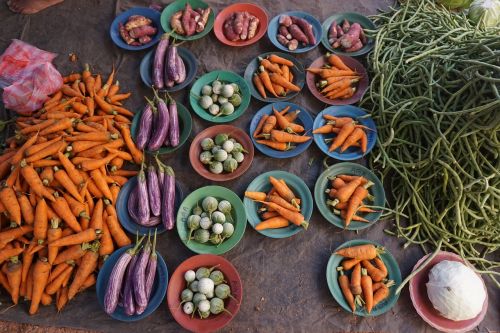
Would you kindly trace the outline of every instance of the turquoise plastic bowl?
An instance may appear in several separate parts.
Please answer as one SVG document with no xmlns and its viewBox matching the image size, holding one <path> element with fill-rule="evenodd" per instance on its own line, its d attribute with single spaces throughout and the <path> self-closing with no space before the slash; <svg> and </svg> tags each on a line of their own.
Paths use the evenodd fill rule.
<svg viewBox="0 0 500 333">
<path fill-rule="evenodd" d="M 301 198 L 301 212 L 307 222 L 312 222 L 310 220 L 313 210 L 313 199 L 310 190 L 302 179 L 295 175 L 287 172 L 275 170 L 260 175 L 250 183 L 246 191 L 255 191 L 268 193 L 272 187 L 269 181 L 269 177 L 272 176 L 277 179 L 284 179 L 287 184 L 297 197 Z M 292 224 L 285 228 L 260 230 L 259 233 L 265 236 L 273 238 L 284 238 L 292 236 L 303 230 L 303 228 Z M 255 229 L 256 225 L 262 220 L 257 213 L 258 208 L 262 205 L 246 197 L 243 200 L 249 224 Z"/>
</svg>

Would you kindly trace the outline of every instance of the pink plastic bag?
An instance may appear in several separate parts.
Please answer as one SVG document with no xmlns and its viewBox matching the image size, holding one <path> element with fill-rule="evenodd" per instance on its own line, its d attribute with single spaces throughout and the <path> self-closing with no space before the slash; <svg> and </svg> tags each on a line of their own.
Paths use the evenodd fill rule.
<svg viewBox="0 0 500 333">
<path fill-rule="evenodd" d="M 37 48 L 20 40 L 14 40 L 0 57 L 0 87 L 5 87 L 3 94 L 3 100 L 6 108 L 14 110 L 20 113 L 28 113 L 39 109 L 48 98 L 48 95 L 52 94 L 61 88 L 63 82 L 60 74 L 50 62 L 58 55 Z"/>
</svg>

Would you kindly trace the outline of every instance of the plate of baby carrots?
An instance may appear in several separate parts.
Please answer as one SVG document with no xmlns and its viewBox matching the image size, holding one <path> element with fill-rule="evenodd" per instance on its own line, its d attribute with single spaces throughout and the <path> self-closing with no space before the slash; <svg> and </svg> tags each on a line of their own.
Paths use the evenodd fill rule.
<svg viewBox="0 0 500 333">
<path fill-rule="evenodd" d="M 288 158 L 296 156 L 300 154 L 306 150 L 312 142 L 312 138 L 309 134 L 313 126 L 313 120 L 308 111 L 304 108 L 293 103 L 287 102 L 276 102 L 278 103 L 268 104 L 257 112 L 252 119 L 250 126 L 250 135 L 256 148 L 264 154 L 271 157 L 278 158 Z"/>
<path fill-rule="evenodd" d="M 384 208 L 385 200 L 385 193 L 381 181 L 368 169 L 356 163 L 345 162 L 333 165 L 326 170 L 319 176 L 314 189 L 315 200 L 319 210 L 323 217 L 337 227 L 349 230 L 359 230 L 369 227 L 379 219 Z"/>
<path fill-rule="evenodd" d="M 309 89 L 314 96 L 319 100 L 330 105 L 347 105 L 356 103 L 361 99 L 368 88 L 369 80 L 367 72 L 365 68 L 360 62 L 353 58 L 346 56 L 331 54 L 327 54 L 316 59 L 306 70 L 306 82 Z"/>
<path fill-rule="evenodd" d="M 313 127 L 313 132 L 314 140 L 319 148 L 327 155 L 338 160 L 347 161 L 357 160 L 370 152 L 376 144 L 377 136 L 376 125 L 370 115 L 363 110 L 357 107 L 348 105 L 342 106 L 332 106 L 325 109 L 316 116 Z"/>
<path fill-rule="evenodd" d="M 260 175 L 251 182 L 245 192 L 245 197 L 243 201 L 246 211 L 248 221 L 255 230 L 265 236 L 273 238 L 284 238 L 292 236 L 304 229 L 308 227 L 313 210 L 313 198 L 307 186 L 302 179 L 295 175 L 287 172 L 275 170 Z"/>
<path fill-rule="evenodd" d="M 244 74 L 244 78 L 248 83 L 252 96 L 257 99 L 266 102 L 274 102 L 290 100 L 299 94 L 303 87 L 305 82 L 305 71 L 303 65 L 295 58 L 288 54 L 277 52 L 268 52 L 259 55 L 248 64 Z"/>
<path fill-rule="evenodd" d="M 399 296 L 395 291 L 401 283 L 401 274 L 398 264 L 392 255 L 378 243 L 368 240 L 359 239 L 346 242 L 337 248 L 331 256 L 327 264 L 326 275 L 327 281 L 330 291 L 337 302 L 345 310 L 359 316 L 378 316 L 390 310 L 395 304 Z"/>
</svg>

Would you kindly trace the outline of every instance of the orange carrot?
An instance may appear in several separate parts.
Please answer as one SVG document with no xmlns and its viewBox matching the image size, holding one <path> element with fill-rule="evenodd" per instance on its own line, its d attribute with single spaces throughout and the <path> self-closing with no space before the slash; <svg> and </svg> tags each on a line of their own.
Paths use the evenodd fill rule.
<svg viewBox="0 0 500 333">
<path fill-rule="evenodd" d="M 137 175 L 138 174 L 138 170 L 127 170 L 121 169 L 114 172 L 113 171 L 113 175 L 127 177 L 133 177 Z"/>
<path fill-rule="evenodd" d="M 354 83 L 355 83 L 359 80 L 357 79 L 348 79 L 344 78 L 344 79 L 334 82 L 325 86 L 321 89 L 321 94 L 326 94 L 332 91 L 341 90 L 348 88 Z"/>
<path fill-rule="evenodd" d="M 131 137 L 130 128 L 126 125 L 121 125 L 120 128 L 123 140 L 124 140 L 129 151 L 132 155 L 136 164 L 138 164 L 142 163 L 143 158 L 143 154 L 142 153 L 136 146 Z"/>
<path fill-rule="evenodd" d="M 368 260 L 362 260 L 361 262 L 363 267 L 367 272 L 367 273 L 375 283 L 383 280 L 386 276 L 386 274 L 376 267 L 372 265 L 370 261 Z"/>
<path fill-rule="evenodd" d="M 7 293 L 11 294 L 11 292 L 9 282 L 5 274 L 0 270 L 0 285 L 4 288 Z M 21 290 L 20 292 L 20 296 L 23 296 Z M 22 291 L 22 286 L 21 289 Z"/>
<path fill-rule="evenodd" d="M 272 211 L 268 211 L 264 212 L 261 216 L 261 217 L 263 220 L 267 220 L 274 217 L 281 216 L 276 212 L 274 211 L 270 212 Z"/>
<path fill-rule="evenodd" d="M 283 184 L 281 181 L 270 175 L 269 180 L 273 187 L 275 188 L 279 195 L 287 201 L 291 203 L 296 207 L 298 208 L 298 205 L 296 201 L 296 198 L 294 194 L 288 186 Z"/>
<path fill-rule="evenodd" d="M 106 219 L 106 223 L 110 233 L 112 237 L 118 246 L 119 247 L 121 247 L 132 244 L 130 239 L 123 230 L 119 223 L 116 215 L 109 215 Z"/>
<path fill-rule="evenodd" d="M 344 269 L 343 271 L 342 267 L 338 267 L 337 269 L 339 272 L 338 282 L 343 294 L 346 301 L 349 305 L 353 313 L 355 312 L 356 308 L 353 293 L 351 292 L 349 279 L 344 273 Z"/>
<path fill-rule="evenodd" d="M 362 293 L 361 284 L 361 264 L 359 263 L 355 265 L 351 274 L 350 287 L 350 289 L 353 295 L 359 295 Z"/>
<path fill-rule="evenodd" d="M 370 260 L 374 259 L 381 250 L 379 250 L 372 244 L 363 244 L 365 245 L 360 245 L 339 249 L 335 254 L 343 256 L 343 257 L 359 259 L 360 260 Z"/>
<path fill-rule="evenodd" d="M 95 274 L 90 274 L 85 280 L 78 291 L 79 292 L 81 292 L 90 287 L 94 285 L 95 285 L 96 281 Z"/>
<path fill-rule="evenodd" d="M 304 216 L 301 213 L 289 210 L 280 206 L 280 205 L 271 202 L 257 201 L 269 207 L 274 209 L 277 212 L 283 217 L 294 224 L 298 226 L 302 226 L 305 229 L 307 229 L 309 223 L 305 220 Z"/>
<path fill-rule="evenodd" d="M 367 275 L 367 271 L 364 267 L 362 270 L 361 285 L 363 293 L 363 298 L 365 302 L 365 306 L 368 313 L 370 314 L 374 304 L 373 297 L 372 280 L 370 276 Z"/>
<path fill-rule="evenodd" d="M 245 191 L 245 197 L 246 197 L 253 200 L 262 201 L 266 200 L 267 196 L 268 195 L 264 192 L 259 192 Z"/>
<path fill-rule="evenodd" d="M 11 187 L 5 187 L 0 190 L 0 200 L 7 211 L 9 215 L 9 219 L 14 222 L 18 225 L 21 225 L 21 208 L 17 199 L 16 195 L 14 191 Z"/>
<path fill-rule="evenodd" d="M 53 219 L 49 222 L 51 222 L 51 226 L 47 232 L 47 242 L 49 243 L 54 242 L 62 237 L 62 231 L 60 227 L 59 229 L 59 220 L 55 219 Z M 50 264 L 52 264 L 57 256 L 59 249 L 58 247 L 50 246 L 48 248 L 48 260 Z"/>
<path fill-rule="evenodd" d="M 69 159 L 67 156 L 60 152 L 58 152 L 58 158 L 62 165 L 66 171 L 67 174 L 73 183 L 75 185 L 79 187 L 83 186 L 84 180 L 83 178 L 74 165 Z"/>
<path fill-rule="evenodd" d="M 69 265 L 69 264 L 64 262 L 53 266 L 51 272 L 49 276 L 48 283 L 52 282 L 52 281 L 60 275 Z"/>
<path fill-rule="evenodd" d="M 291 134 L 283 131 L 273 130 L 271 132 L 271 139 L 277 142 L 292 143 L 303 143 L 308 141 L 312 138 L 310 136 L 306 136 Z"/>
<path fill-rule="evenodd" d="M 95 184 L 99 190 L 103 193 L 104 197 L 108 199 L 112 199 L 112 195 L 109 187 L 105 180 L 103 174 L 98 170 L 100 169 L 95 169 L 90 172 L 90 174 Z"/>
<path fill-rule="evenodd" d="M 49 243 L 49 247 L 58 247 L 75 245 L 93 241 L 98 237 L 94 229 L 89 228 L 89 229 L 73 234 L 61 238 Z"/>
<path fill-rule="evenodd" d="M 22 226 L 10 228 L 7 229 L 0 232 L 0 243 L 5 243 L 5 244 L 15 239 L 33 231 L 33 227 L 31 226 L 22 225 Z"/>
<path fill-rule="evenodd" d="M 277 123 L 277 118 L 273 115 L 269 116 L 268 116 L 265 121 L 262 128 L 262 133 L 267 134 L 271 133 L 271 130 L 274 129 Z"/>
<path fill-rule="evenodd" d="M 51 146 L 55 143 L 61 140 L 61 137 L 57 137 L 53 139 L 43 142 L 38 143 L 33 145 L 25 150 L 24 155 L 28 157 L 35 154 L 40 151 L 44 150 L 46 148 Z"/>
<path fill-rule="evenodd" d="M 39 244 L 42 244 L 45 239 L 47 238 L 48 226 L 47 206 L 46 202 L 43 198 L 38 201 L 35 211 L 34 225 L 33 232 L 34 239 L 38 241 Z"/>
<path fill-rule="evenodd" d="M 367 136 L 366 132 L 363 131 L 363 133 L 360 140 L 361 148 L 362 152 L 366 154 L 368 142 L 367 141 Z"/>
<path fill-rule="evenodd" d="M 332 54 L 327 53 L 326 57 L 329 64 L 341 70 L 352 71 L 352 69 L 347 66 L 338 55 Z"/>
<path fill-rule="evenodd" d="M 274 90 L 270 77 L 267 71 L 262 67 L 263 66 L 259 67 L 259 77 L 263 85 L 273 96 L 278 97 L 279 97 Z"/>
<path fill-rule="evenodd" d="M 276 117 L 278 125 L 281 129 L 286 131 L 289 132 L 300 133 L 304 132 L 304 127 L 298 124 L 290 122 L 273 107 L 273 112 L 275 117 Z"/>
<path fill-rule="evenodd" d="M 331 91 L 324 96 L 332 100 L 335 99 L 341 98 L 342 99 L 348 98 L 352 96 L 356 90 L 356 89 L 357 88 L 348 86 L 340 89 Z"/>
<path fill-rule="evenodd" d="M 259 223 L 255 226 L 255 230 L 263 230 L 270 229 L 283 228 L 289 226 L 290 222 L 286 219 L 280 216 L 276 216 L 263 221 Z"/>
<path fill-rule="evenodd" d="M 354 124 L 352 123 L 346 123 L 342 128 L 333 141 L 330 147 L 329 148 L 329 152 L 331 152 L 335 150 L 341 146 L 346 140 L 349 135 L 356 129 Z"/>
<path fill-rule="evenodd" d="M 67 226 L 77 233 L 82 231 L 81 227 L 76 218 L 73 214 L 66 200 L 61 196 L 56 191 L 54 195 L 56 200 L 51 204 L 52 208 L 57 215 L 65 222 Z"/>
<path fill-rule="evenodd" d="M 314 129 L 312 133 L 315 134 L 328 134 L 332 133 L 333 127 L 334 126 L 330 124 L 326 124 L 316 129 Z"/>
<path fill-rule="evenodd" d="M 353 132 L 349 135 L 343 143 L 341 148 L 341 152 L 343 152 L 346 150 L 355 143 L 361 139 L 364 133 L 364 131 L 362 128 L 356 127 Z"/>
<path fill-rule="evenodd" d="M 281 69 L 279 65 L 271 63 L 271 61 L 267 59 L 264 59 L 260 57 L 258 59 L 260 63 L 259 69 L 261 67 L 270 72 L 277 73 L 280 75 L 282 75 L 283 74 Z"/>
<path fill-rule="evenodd" d="M 270 73 L 269 76 L 271 82 L 279 85 L 285 88 L 295 92 L 299 92 L 300 91 L 300 87 L 286 80 L 285 79 L 284 77 L 278 74 L 274 73 Z"/>
<path fill-rule="evenodd" d="M 64 192 L 63 196 L 67 203 L 72 213 L 75 217 L 81 218 L 81 217 L 90 219 L 90 217 L 87 212 L 86 209 L 85 204 L 80 202 L 75 199 L 70 195 Z"/>
<path fill-rule="evenodd" d="M 70 118 L 67 118 L 56 121 L 54 124 L 45 128 L 39 132 L 39 135 L 46 136 L 46 135 L 60 131 L 63 131 L 73 126 L 74 120 L 75 119 Z"/>
<path fill-rule="evenodd" d="M 337 201 L 335 204 L 339 202 L 347 202 L 351 197 L 353 193 L 354 193 L 358 186 L 360 186 L 362 182 L 362 177 L 359 177 L 349 182 L 344 186 L 339 189 L 338 190 L 336 195 Z"/>
<path fill-rule="evenodd" d="M 389 288 L 393 283 L 393 281 L 390 281 L 386 284 L 385 284 L 381 282 L 376 283 L 376 284 L 380 284 L 378 288 L 376 290 L 375 288 L 375 284 L 373 284 L 373 292 L 374 290 L 373 298 L 373 307 L 374 307 L 384 300 L 389 296 L 390 292 Z"/>
<path fill-rule="evenodd" d="M 293 62 L 287 59 L 274 54 L 272 54 L 267 57 L 267 59 L 270 61 L 276 64 L 284 65 L 290 67 L 294 67 L 294 66 Z"/>
<path fill-rule="evenodd" d="M 12 257 L 7 265 L 7 269 L 6 276 L 8 280 L 10 288 L 10 293 L 12 301 L 15 305 L 18 303 L 20 288 L 22 277 L 22 265 L 17 256 Z"/>
<path fill-rule="evenodd" d="M 286 92 L 284 87 L 278 84 L 272 83 L 274 91 L 275 91 L 277 95 L 281 97 L 286 96 Z M 276 75 L 278 75 L 277 73 Z"/>
<path fill-rule="evenodd" d="M 102 235 L 100 239 L 99 255 L 102 256 L 110 255 L 114 250 L 113 240 L 106 222 L 104 223 L 102 225 Z"/>
<path fill-rule="evenodd" d="M 20 247 L 16 248 L 8 248 L 6 247 L 0 250 L 0 263 L 2 263 L 7 260 L 11 257 L 17 256 L 21 254 L 24 250 L 24 249 Z"/>
<path fill-rule="evenodd" d="M 11 164 L 14 165 L 18 163 L 22 160 L 25 151 L 35 143 L 38 137 L 38 134 L 35 134 L 35 135 L 31 137 L 27 140 L 25 142 L 17 151 L 11 158 Z"/>
<path fill-rule="evenodd" d="M 46 285 L 45 291 L 48 295 L 52 295 L 56 293 L 62 285 L 67 276 L 71 275 L 71 274 L 73 270 L 73 266 L 67 266 L 65 270 L 54 279 Z"/>
<path fill-rule="evenodd" d="M 72 282 L 68 290 L 68 299 L 71 300 L 77 293 L 87 277 L 97 268 L 97 264 L 99 255 L 96 251 L 89 250 L 82 258 L 81 263 L 78 268 L 76 272 Z M 87 230 L 92 230 L 91 228 Z"/>
<path fill-rule="evenodd" d="M 67 303 L 68 301 L 68 289 L 67 287 L 63 287 L 59 292 L 59 296 L 57 298 L 56 306 L 59 312 L 62 310 Z"/>
<path fill-rule="evenodd" d="M 126 161 L 132 161 L 133 159 L 133 157 L 128 152 L 122 151 L 112 148 L 109 147 L 105 147 L 105 148 L 108 152 L 116 155 L 116 157 L 120 158 Z"/>
<path fill-rule="evenodd" d="M 82 161 L 80 164 L 80 168 L 81 166 L 82 170 L 89 171 L 97 169 L 103 166 L 106 166 L 112 159 L 116 157 L 116 154 L 110 154 L 104 158 L 98 159 L 93 159 Z"/>
<path fill-rule="evenodd" d="M 344 259 L 342 262 L 342 267 L 344 270 L 345 271 L 351 270 L 356 264 L 360 263 L 360 260 L 356 259 Z"/>
<path fill-rule="evenodd" d="M 33 268 L 33 288 L 31 298 L 31 302 L 29 312 L 31 315 L 35 314 L 38 310 L 39 305 L 41 300 L 42 294 L 46 286 L 50 271 L 51 266 L 48 262 L 46 258 L 39 258 Z"/>
<path fill-rule="evenodd" d="M 331 180 L 331 182 L 332 188 L 337 189 L 337 190 L 341 188 L 346 185 L 346 183 L 343 179 L 339 177 L 336 177 Z M 343 208 L 338 208 L 341 209 Z"/>
<path fill-rule="evenodd" d="M 381 260 L 380 256 L 376 256 L 378 257 L 374 258 L 375 264 L 376 266 L 383 274 L 384 275 L 383 278 L 386 278 L 388 274 L 388 271 L 386 266 L 382 259 Z"/>
<path fill-rule="evenodd" d="M 108 97 L 111 97 L 118 93 L 120 87 L 119 85 L 119 81 L 116 81 L 115 84 L 110 85 L 110 87 L 108 91 Z"/>
<path fill-rule="evenodd" d="M 348 226 L 356 212 L 359 206 L 362 205 L 363 199 L 365 199 L 369 194 L 367 189 L 366 188 L 367 185 L 363 186 L 358 186 L 350 197 L 348 203 L 345 220 L 345 225 Z"/>
<path fill-rule="evenodd" d="M 66 171 L 55 166 L 53 169 L 54 169 L 54 177 L 59 183 L 63 188 L 77 200 L 82 203 L 83 203 L 83 199 L 80 194 L 76 186 L 69 176 L 66 172 Z M 75 173 L 76 175 L 76 171 L 75 169 Z"/>
<path fill-rule="evenodd" d="M 292 211 L 299 212 L 300 212 L 300 209 L 290 203 L 286 200 L 281 197 L 281 196 L 276 195 L 272 195 L 268 197 L 269 202 L 272 202 L 279 205 L 284 208 Z"/>
<path fill-rule="evenodd" d="M 256 140 L 257 143 L 265 145 L 276 150 L 285 151 L 290 149 L 291 148 L 289 144 L 285 143 L 283 143 L 267 140 Z"/>
</svg>

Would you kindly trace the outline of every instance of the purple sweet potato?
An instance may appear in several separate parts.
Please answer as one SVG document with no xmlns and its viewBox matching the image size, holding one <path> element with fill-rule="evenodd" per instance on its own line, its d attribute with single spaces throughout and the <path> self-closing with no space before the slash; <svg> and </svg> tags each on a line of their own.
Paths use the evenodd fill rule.
<svg viewBox="0 0 500 333">
<path fill-rule="evenodd" d="M 278 42 L 283 45 L 283 46 L 288 47 L 288 45 L 290 41 L 284 36 L 282 34 L 278 34 L 277 37 Z"/>
<path fill-rule="evenodd" d="M 293 24 L 294 24 L 298 25 L 308 39 L 308 44 L 312 45 L 316 44 L 316 38 L 314 34 L 313 27 L 308 21 L 302 18 L 294 16 L 292 16 L 291 19 Z"/>
<path fill-rule="evenodd" d="M 287 45 L 289 50 L 292 51 L 297 49 L 298 45 L 299 42 L 295 39 L 293 39 L 289 41 L 288 45 Z"/>
<path fill-rule="evenodd" d="M 344 49 L 350 49 L 354 47 L 354 46 L 360 38 L 360 33 L 362 29 L 360 25 L 357 23 L 353 23 L 350 27 L 348 32 L 343 35 L 339 40 L 341 45 Z"/>
<path fill-rule="evenodd" d="M 233 31 L 238 35 L 239 35 L 242 33 L 243 29 L 243 25 L 244 17 L 242 12 L 239 12 L 235 13 L 235 14 L 233 22 L 232 20 Z"/>
<path fill-rule="evenodd" d="M 286 38 L 287 40 L 291 40 L 292 38 L 292 36 L 289 31 L 287 27 L 283 25 L 280 25 L 278 30 L 280 34 Z"/>
<path fill-rule="evenodd" d="M 139 43 L 143 44 L 143 45 L 148 43 L 151 42 L 152 38 L 148 35 L 144 36 L 143 36 L 138 39 Z"/>
<path fill-rule="evenodd" d="M 342 29 L 344 33 L 347 33 L 349 31 L 350 25 L 349 21 L 346 20 L 348 19 L 344 19 L 344 20 L 342 24 Z"/>
<path fill-rule="evenodd" d="M 146 36 L 150 36 L 156 34 L 157 30 L 155 27 L 149 25 L 145 25 L 143 26 L 134 28 L 129 31 L 130 36 L 133 38 L 140 38 Z"/>
<path fill-rule="evenodd" d="M 228 40 L 232 41 L 236 41 L 239 40 L 239 36 L 234 32 L 233 27 L 232 20 L 226 20 L 225 24 L 224 22 L 223 30 L 224 34 Z"/>
<path fill-rule="evenodd" d="M 294 24 L 292 24 L 289 28 L 289 30 L 293 38 L 297 40 L 299 42 L 305 45 L 309 44 L 308 38 L 300 28 L 298 25 Z"/>
<path fill-rule="evenodd" d="M 279 24 L 282 25 L 283 25 L 288 28 L 289 27 L 292 25 L 292 18 L 288 15 L 281 15 L 279 19 Z"/>
<path fill-rule="evenodd" d="M 363 47 L 363 43 L 358 39 L 350 48 L 346 48 L 345 51 L 348 52 L 354 52 L 359 50 Z"/>
<path fill-rule="evenodd" d="M 129 45 L 133 45 L 133 44 L 135 41 L 130 35 L 128 31 L 127 31 L 122 23 L 119 23 L 119 29 L 120 35 L 125 42 Z"/>
</svg>

